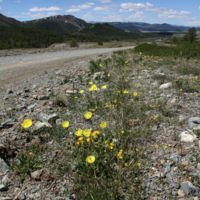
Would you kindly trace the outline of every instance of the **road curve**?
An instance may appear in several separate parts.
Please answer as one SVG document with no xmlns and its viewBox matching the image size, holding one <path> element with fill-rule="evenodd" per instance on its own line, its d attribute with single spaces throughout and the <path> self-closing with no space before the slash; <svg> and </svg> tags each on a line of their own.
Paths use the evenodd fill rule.
<svg viewBox="0 0 200 200">
<path fill-rule="evenodd" d="M 21 88 L 27 86 L 33 82 L 44 82 L 44 72 L 49 73 L 58 69 L 64 67 L 70 70 L 78 63 L 82 62 L 82 60 L 90 60 L 96 57 L 101 54 L 112 53 L 112 52 L 134 48 L 134 46 L 130 47 L 112 48 L 105 48 L 78 50 L 69 50 L 65 51 L 49 52 L 32 54 L 28 54 L 18 55 L 14 56 L 0 57 L 0 92 L 4 90 L 9 87 L 14 89 L 15 88 Z"/>
</svg>

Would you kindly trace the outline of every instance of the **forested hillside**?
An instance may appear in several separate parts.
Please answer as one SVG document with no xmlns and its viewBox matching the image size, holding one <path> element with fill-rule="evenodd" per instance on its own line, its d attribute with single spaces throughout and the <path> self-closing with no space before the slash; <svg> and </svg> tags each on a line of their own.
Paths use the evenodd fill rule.
<svg viewBox="0 0 200 200">
<path fill-rule="evenodd" d="M 66 39 L 66 35 L 59 33 L 47 31 L 42 31 L 42 30 L 26 28 L 16 27 L 0 27 L 0 49 L 19 48 L 29 48 L 33 47 L 35 48 L 46 47 L 54 43 L 61 42 L 62 42 Z"/>
</svg>

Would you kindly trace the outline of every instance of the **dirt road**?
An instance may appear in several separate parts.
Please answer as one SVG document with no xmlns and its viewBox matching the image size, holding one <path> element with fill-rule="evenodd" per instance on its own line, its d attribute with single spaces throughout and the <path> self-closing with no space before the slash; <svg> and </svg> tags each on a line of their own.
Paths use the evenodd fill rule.
<svg viewBox="0 0 200 200">
<path fill-rule="evenodd" d="M 74 50 L 62 51 L 54 52 L 50 52 L 31 54 L 27 54 L 14 56 L 2 57 L 0 59 L 0 91 L 4 90 L 8 88 L 14 88 L 18 87 L 19 88 L 24 87 L 28 85 L 33 82 L 35 83 L 44 81 L 43 76 L 45 73 L 49 73 L 53 71 L 58 70 L 64 67 L 70 70 L 75 66 L 79 65 L 79 63 L 83 63 L 83 61 L 85 65 L 90 60 L 98 56 L 98 55 L 131 48 L 135 47 L 122 47 L 120 48 L 106 48 L 96 49 Z"/>
</svg>

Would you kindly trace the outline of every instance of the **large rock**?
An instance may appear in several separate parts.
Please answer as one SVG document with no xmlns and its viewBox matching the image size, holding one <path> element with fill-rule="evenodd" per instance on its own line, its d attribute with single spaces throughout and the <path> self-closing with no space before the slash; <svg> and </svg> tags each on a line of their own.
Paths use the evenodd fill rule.
<svg viewBox="0 0 200 200">
<path fill-rule="evenodd" d="M 180 135 L 180 140 L 184 142 L 192 142 L 196 139 L 196 135 L 193 134 L 187 131 L 183 131 Z"/>
<path fill-rule="evenodd" d="M 198 190 L 191 182 L 187 181 L 186 182 L 182 182 L 181 185 L 181 187 L 186 194 L 189 195 L 195 196 L 198 195 L 199 191 Z"/>
<path fill-rule="evenodd" d="M 188 124 L 191 129 L 196 128 L 194 127 L 200 126 L 200 117 L 192 117 L 188 119 Z"/>
</svg>

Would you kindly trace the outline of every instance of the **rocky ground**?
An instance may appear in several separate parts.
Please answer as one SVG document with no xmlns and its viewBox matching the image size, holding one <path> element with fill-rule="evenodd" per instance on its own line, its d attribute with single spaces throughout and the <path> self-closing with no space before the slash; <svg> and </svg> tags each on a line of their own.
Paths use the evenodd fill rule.
<svg viewBox="0 0 200 200">
<path fill-rule="evenodd" d="M 43 169 L 34 171 L 22 181 L 16 173 L 16 171 L 9 170 L 9 166 L 16 162 L 18 158 L 18 154 L 32 146 L 42 146 L 46 141 L 46 145 L 51 148 L 51 152 L 47 152 L 43 154 L 43 158 L 48 165 L 49 160 L 60 154 L 59 150 L 59 144 L 53 140 L 49 140 L 49 136 L 47 132 L 41 137 L 36 136 L 30 137 L 29 133 L 21 131 L 21 124 L 26 117 L 34 120 L 34 129 L 38 130 L 42 127 L 54 123 L 59 124 L 58 109 L 55 103 L 55 96 L 62 96 L 66 99 L 77 90 L 82 87 L 81 83 L 85 82 L 92 76 L 88 69 L 89 61 L 98 57 L 97 54 L 83 59 L 81 58 L 67 62 L 62 60 L 51 64 L 50 70 L 45 70 L 36 77 L 27 77 L 16 85 L 12 80 L 1 86 L 0 97 L 0 181 L 0 200 L 21 200 L 50 199 L 54 200 L 63 199 L 67 200 L 76 199 L 76 195 L 72 194 L 66 195 L 66 189 L 70 190 L 72 182 L 68 176 L 63 179 L 59 179 L 51 170 Z M 162 111 L 166 121 L 159 121 L 152 126 L 154 135 L 147 146 L 146 157 L 144 161 L 146 165 L 143 170 L 145 175 L 143 184 L 146 189 L 146 199 L 150 200 L 179 199 L 181 200 L 190 199 L 198 200 L 200 192 L 200 159 L 199 155 L 200 151 L 199 133 L 200 125 L 200 111 L 199 92 L 190 92 L 172 87 L 174 83 L 173 79 L 180 79 L 198 80 L 199 77 L 194 78 L 192 74 L 184 75 L 172 74 L 172 79 L 169 81 L 165 79 L 162 83 L 157 80 L 153 79 L 154 75 L 165 75 L 168 73 L 164 62 L 161 58 L 157 63 L 156 69 L 145 69 L 140 71 L 141 80 L 143 85 L 150 87 L 149 96 L 146 100 L 148 104 L 155 108 L 158 100 L 165 100 L 169 110 Z M 178 67 L 178 60 L 174 63 L 169 63 L 170 67 L 169 71 Z M 154 118 L 159 118 L 159 114 L 149 111 Z M 139 64 L 142 66 L 148 58 L 144 58 Z M 128 79 L 133 78 L 137 73 L 133 72 Z M 103 56 L 103 58 L 110 57 L 110 53 Z M 197 61 L 191 61 L 191 66 Z M 52 67 L 56 64 L 56 69 Z"/>
</svg>

